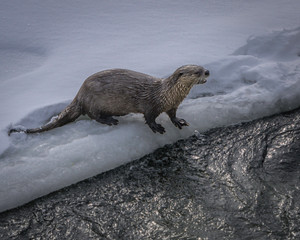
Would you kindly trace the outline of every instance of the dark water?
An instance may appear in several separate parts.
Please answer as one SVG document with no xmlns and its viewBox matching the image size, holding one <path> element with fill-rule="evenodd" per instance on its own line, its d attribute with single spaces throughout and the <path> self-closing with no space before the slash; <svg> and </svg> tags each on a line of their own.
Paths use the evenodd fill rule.
<svg viewBox="0 0 300 240">
<path fill-rule="evenodd" d="M 215 129 L 197 137 L 195 136 L 164 147 L 141 159 L 44 197 L 19 208 L 0 214 L 0 239 L 300 239 L 300 109 L 295 111 L 231 127 Z"/>
</svg>

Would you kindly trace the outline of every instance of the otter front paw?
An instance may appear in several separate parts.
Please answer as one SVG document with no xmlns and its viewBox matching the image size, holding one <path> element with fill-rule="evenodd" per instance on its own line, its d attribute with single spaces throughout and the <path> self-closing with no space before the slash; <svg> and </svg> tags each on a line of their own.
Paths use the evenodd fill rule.
<svg viewBox="0 0 300 240">
<path fill-rule="evenodd" d="M 161 127 L 163 126 L 154 122 L 152 123 L 150 123 L 148 124 L 151 129 L 154 133 L 159 132 L 161 134 L 165 133 L 165 131 L 164 127 Z"/>
<path fill-rule="evenodd" d="M 171 120 L 174 125 L 180 129 L 182 129 L 183 126 L 189 126 L 189 124 L 183 119 L 176 118 L 172 118 Z"/>
</svg>

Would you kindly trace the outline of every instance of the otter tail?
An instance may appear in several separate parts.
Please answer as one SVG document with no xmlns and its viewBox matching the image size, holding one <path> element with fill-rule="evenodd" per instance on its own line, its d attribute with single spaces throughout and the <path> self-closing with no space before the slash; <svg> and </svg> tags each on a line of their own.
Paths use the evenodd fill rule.
<svg viewBox="0 0 300 240">
<path fill-rule="evenodd" d="M 81 110 L 79 105 L 76 100 L 75 98 L 71 103 L 71 104 L 66 107 L 58 116 L 57 118 L 50 122 L 45 125 L 38 128 L 28 129 L 24 130 L 20 129 L 10 129 L 8 133 L 8 135 L 9 135 L 14 132 L 36 133 L 38 133 L 50 130 L 64 125 L 71 122 L 75 121 L 81 114 Z"/>
</svg>

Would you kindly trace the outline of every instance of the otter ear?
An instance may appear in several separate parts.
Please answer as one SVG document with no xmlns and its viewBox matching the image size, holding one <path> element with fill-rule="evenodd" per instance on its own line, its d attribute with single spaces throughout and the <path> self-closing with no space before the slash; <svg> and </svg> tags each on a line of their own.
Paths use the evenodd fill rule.
<svg viewBox="0 0 300 240">
<path fill-rule="evenodd" d="M 183 72 L 179 72 L 174 75 L 172 80 L 174 84 L 176 83 L 183 74 Z"/>
<path fill-rule="evenodd" d="M 171 77 L 171 81 L 174 85 L 178 80 L 184 73 L 185 72 L 178 70 L 180 71 L 177 70 Z"/>
<path fill-rule="evenodd" d="M 181 71 L 177 74 L 177 79 L 181 77 L 184 73 L 185 72 Z"/>
<path fill-rule="evenodd" d="M 180 80 L 178 79 L 185 73 L 181 71 L 177 74 L 176 75 L 174 79 L 174 81 L 178 82 L 176 81 Z"/>
</svg>

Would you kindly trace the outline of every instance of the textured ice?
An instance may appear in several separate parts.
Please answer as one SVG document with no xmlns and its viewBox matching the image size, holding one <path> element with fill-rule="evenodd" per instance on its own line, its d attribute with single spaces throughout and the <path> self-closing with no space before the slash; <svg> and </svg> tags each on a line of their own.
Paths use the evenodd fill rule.
<svg viewBox="0 0 300 240">
<path fill-rule="evenodd" d="M 300 105 L 300 29 L 298 25 L 300 21 L 298 1 L 291 1 L 287 4 L 277 1 L 249 2 L 231 1 L 226 3 L 222 1 L 209 2 L 204 1 L 192 2 L 165 1 L 161 3 L 144 3 L 128 1 L 114 2 L 89 1 L 89 3 L 70 1 L 41 2 L 3 1 L 0 5 L 1 22 L 0 51 L 0 108 L 1 112 L 0 125 L 0 211 L 11 208 L 58 189 L 140 157 L 163 145 L 191 135 L 195 130 L 202 131 L 218 126 L 232 124 L 291 109 Z M 160 77 L 166 76 L 183 64 L 201 64 L 210 70 L 211 75 L 206 84 L 194 87 L 187 99 L 183 102 L 178 111 L 178 116 L 184 117 L 191 125 L 181 130 L 175 128 L 164 113 L 157 119 L 166 129 L 167 133 L 163 135 L 153 133 L 145 124 L 142 116 L 133 114 L 119 118 L 121 124 L 111 127 L 102 125 L 83 116 L 78 121 L 42 134 L 27 135 L 23 133 L 17 133 L 7 136 L 7 131 L 12 125 L 26 128 L 37 127 L 47 122 L 67 105 L 75 95 L 85 78 L 95 72 L 109 68 L 123 67 Z"/>
</svg>

